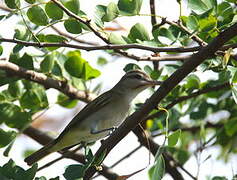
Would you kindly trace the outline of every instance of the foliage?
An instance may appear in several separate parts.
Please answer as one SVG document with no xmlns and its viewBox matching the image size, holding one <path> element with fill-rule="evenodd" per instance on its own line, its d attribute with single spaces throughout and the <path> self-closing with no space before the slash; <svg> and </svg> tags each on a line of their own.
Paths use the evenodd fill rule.
<svg viewBox="0 0 237 180">
<path fill-rule="evenodd" d="M 146 24 L 129 20 L 134 16 L 144 16 L 141 12 L 142 7 L 149 10 L 142 0 L 119 0 L 104 4 L 96 4 L 94 18 L 89 20 L 88 12 L 84 12 L 80 5 L 80 0 L 64 0 L 58 1 L 64 8 L 60 7 L 53 1 L 19 0 L 4 0 L 5 6 L 10 9 L 1 12 L 0 21 L 4 22 L 14 17 L 18 19 L 12 39 L 16 44 L 12 49 L 0 44 L 0 58 L 9 54 L 7 61 L 27 70 L 43 74 L 50 78 L 63 82 L 78 90 L 93 92 L 89 85 L 92 80 L 100 76 L 105 66 L 112 61 L 100 54 L 97 60 L 98 70 L 91 59 L 87 58 L 86 51 L 89 46 L 99 46 L 101 42 L 92 42 L 82 35 L 90 34 L 93 39 L 99 38 L 109 46 L 103 51 L 112 56 L 116 54 L 123 55 L 132 59 L 149 61 L 158 58 L 164 58 L 164 54 L 170 57 L 185 56 L 182 50 L 187 47 L 205 45 L 209 43 L 224 30 L 236 23 L 237 17 L 236 0 L 190 0 L 186 1 L 176 0 L 180 5 L 180 16 L 174 21 L 170 21 L 164 17 L 155 16 L 159 23 L 151 24 L 152 29 Z M 231 155 L 236 155 L 237 125 L 237 73 L 236 52 L 233 45 L 237 43 L 236 37 L 225 44 L 231 47 L 218 52 L 215 56 L 208 59 L 189 75 L 164 98 L 159 106 L 169 111 L 168 122 L 167 124 L 167 115 L 160 109 L 154 109 L 149 115 L 146 122 L 147 128 L 153 136 L 166 134 L 167 142 L 161 145 L 162 152 L 157 155 L 154 164 L 149 171 L 149 179 L 162 179 L 166 171 L 164 153 L 169 153 L 181 166 L 197 153 L 189 148 L 194 143 L 200 146 L 196 151 L 203 150 L 209 146 L 215 146 L 220 148 L 220 158 L 230 163 L 229 159 Z M 7 147 L 30 125 L 33 120 L 32 116 L 50 107 L 48 87 L 43 84 L 10 73 L 0 66 L 0 121 L 1 125 L 0 132 L 0 148 Z M 128 63 L 123 67 L 125 72 L 134 69 L 142 69 L 154 80 L 164 81 L 174 72 L 181 67 L 184 61 L 175 61 L 163 63 L 157 62 L 152 63 L 147 62 L 144 66 L 140 62 Z M 35 177 L 37 164 L 26 170 L 16 165 L 10 160 L 0 168 L 0 179 L 31 179 L 44 180 L 46 177 Z M 86 164 L 73 164 L 68 166 L 62 176 L 69 180 L 82 178 L 86 170 L 91 166 L 99 167 L 105 156 L 104 152 L 97 160 L 90 150 L 86 150 Z M 58 94 L 57 102 L 52 102 L 66 108 L 74 108 L 79 100 L 67 96 L 62 89 Z M 117 32 L 120 28 L 108 32 L 110 24 L 120 25 L 116 22 L 126 16 L 132 25 L 128 31 Z M 129 44 L 136 44 L 140 50 L 146 48 L 151 54 L 144 58 L 142 53 L 137 55 L 130 51 Z M 158 48 L 161 47 L 181 47 L 176 51 L 162 51 L 163 54 L 151 48 Z M 218 118 L 215 122 L 209 121 L 214 115 L 224 111 L 229 115 Z M 189 10 L 189 14 L 182 14 L 182 5 L 185 1 Z M 4 42 L 8 35 L 0 34 L 0 42 Z M 121 50 L 113 49 L 114 45 L 121 45 Z M 216 176 L 211 179 L 226 179 L 226 177 Z M 50 31 L 50 28 L 61 27 L 54 31 Z M 82 41 L 75 40 L 78 36 L 82 37 Z M 200 73 L 205 74 L 205 78 L 199 77 Z M 155 15 L 151 15 L 146 18 L 149 20 Z M 197 50 L 189 50 L 191 54 Z M 182 120 L 188 118 L 188 123 Z M 156 90 L 150 89 L 151 94 Z M 206 77 L 213 73 L 213 77 Z M 213 90 L 212 87 L 220 87 Z M 157 69 L 156 63 L 160 64 Z M 140 108 L 139 103 L 136 108 Z"/>
</svg>

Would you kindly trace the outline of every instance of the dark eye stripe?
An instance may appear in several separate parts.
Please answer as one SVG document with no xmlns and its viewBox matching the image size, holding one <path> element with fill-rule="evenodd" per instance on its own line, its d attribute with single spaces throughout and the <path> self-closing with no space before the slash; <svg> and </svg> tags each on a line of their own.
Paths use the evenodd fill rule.
<svg viewBox="0 0 237 180">
<path fill-rule="evenodd" d="M 142 75 L 138 74 L 133 74 L 127 77 L 130 77 L 128 78 L 137 79 L 145 79 Z"/>
</svg>

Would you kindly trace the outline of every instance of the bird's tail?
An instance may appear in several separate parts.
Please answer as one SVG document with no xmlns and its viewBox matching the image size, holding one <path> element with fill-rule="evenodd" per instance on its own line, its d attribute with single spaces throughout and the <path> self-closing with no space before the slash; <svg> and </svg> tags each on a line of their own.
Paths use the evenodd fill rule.
<svg viewBox="0 0 237 180">
<path fill-rule="evenodd" d="M 55 144 L 55 142 L 53 141 L 49 143 L 43 147 L 39 150 L 35 152 L 23 160 L 29 165 L 31 165 L 43 158 L 53 152 L 55 151 L 52 151 L 52 148 Z"/>
</svg>

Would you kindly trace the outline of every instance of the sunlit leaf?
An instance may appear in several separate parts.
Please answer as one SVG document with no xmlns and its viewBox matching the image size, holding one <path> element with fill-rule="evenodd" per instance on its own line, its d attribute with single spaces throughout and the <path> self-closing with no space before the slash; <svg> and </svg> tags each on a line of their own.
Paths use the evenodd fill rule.
<svg viewBox="0 0 237 180">
<path fill-rule="evenodd" d="M 136 42 L 138 40 L 145 41 L 149 41 L 150 39 L 149 35 L 146 29 L 142 24 L 138 23 L 134 25 L 130 30 L 128 37 L 130 39 L 134 42 Z"/>
</svg>

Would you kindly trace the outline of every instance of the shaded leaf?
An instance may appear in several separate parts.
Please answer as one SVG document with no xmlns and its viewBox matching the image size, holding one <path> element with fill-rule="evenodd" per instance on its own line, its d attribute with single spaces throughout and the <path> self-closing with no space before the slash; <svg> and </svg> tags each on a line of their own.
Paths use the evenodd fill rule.
<svg viewBox="0 0 237 180">
<path fill-rule="evenodd" d="M 161 180 L 163 177 L 165 173 L 165 163 L 164 159 L 162 155 L 160 155 L 157 159 L 155 163 L 149 171 L 149 179 L 152 180 Z"/>
<path fill-rule="evenodd" d="M 178 130 L 174 132 L 168 136 L 168 146 L 172 146 L 171 147 L 176 145 L 179 139 L 181 132 L 180 128 L 179 130 Z"/>
<path fill-rule="evenodd" d="M 54 2 L 49 1 L 45 6 L 45 10 L 48 16 L 54 20 L 59 20 L 63 18 L 63 10 L 57 6 Z"/>
<path fill-rule="evenodd" d="M 16 136 L 18 134 L 14 131 L 4 131 L 4 130 L 0 128 L 0 148 L 4 147 L 10 143 Z M 1 173 L 1 167 L 0 169 L 0 175 Z"/>
<path fill-rule="evenodd" d="M 141 8 L 142 2 L 142 0 L 119 0 L 118 3 L 118 7 L 120 11 L 121 14 L 124 15 L 130 16 L 139 14 Z"/>
<path fill-rule="evenodd" d="M 53 54 L 49 54 L 45 56 L 44 60 L 40 63 L 40 67 L 42 71 L 42 72 L 49 73 L 51 72 L 54 66 L 54 61 L 55 63 L 54 56 Z"/>
<path fill-rule="evenodd" d="M 74 164 L 76 165 L 69 165 L 66 169 L 63 175 L 66 179 L 67 180 L 76 180 L 83 177 L 85 172 L 85 170 L 84 166 L 79 164 Z"/>
<path fill-rule="evenodd" d="M 6 6 L 12 9 L 16 9 L 20 8 L 20 0 L 5 0 L 5 4 L 8 5 Z"/>
<path fill-rule="evenodd" d="M 67 31 L 68 32 L 74 34 L 78 34 L 82 32 L 82 28 L 80 22 L 76 21 L 78 20 L 73 19 L 69 19 L 64 22 L 64 26 Z"/>
<path fill-rule="evenodd" d="M 61 93 L 58 95 L 57 103 L 62 106 L 66 108 L 74 108 L 77 104 L 78 100 L 69 98 L 69 97 Z"/>
<path fill-rule="evenodd" d="M 66 0 L 68 1 L 64 1 L 64 6 L 69 10 L 75 14 L 77 15 L 79 13 L 80 9 L 80 4 L 79 0 Z"/>
<path fill-rule="evenodd" d="M 46 14 L 43 9 L 39 6 L 32 6 L 32 7 L 28 9 L 27 14 L 28 17 L 31 22 L 37 25 L 42 26 L 46 26 L 48 23 L 48 18 Z"/>
</svg>

